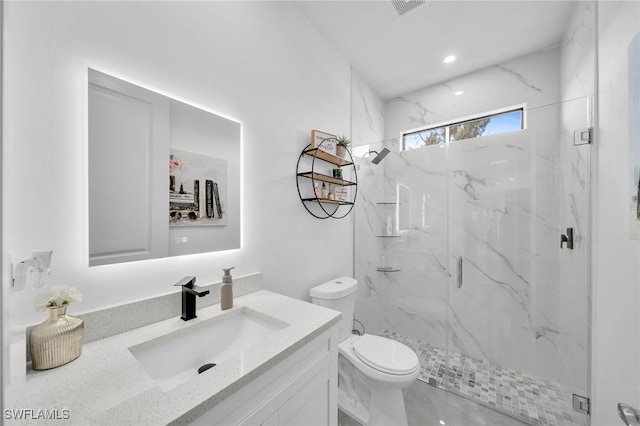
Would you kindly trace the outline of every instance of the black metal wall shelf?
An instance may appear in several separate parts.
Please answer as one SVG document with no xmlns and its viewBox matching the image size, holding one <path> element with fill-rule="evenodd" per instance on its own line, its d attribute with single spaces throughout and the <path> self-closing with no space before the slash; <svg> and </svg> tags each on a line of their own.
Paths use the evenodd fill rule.
<svg viewBox="0 0 640 426">
<path fill-rule="evenodd" d="M 309 144 L 307 147 L 302 153 L 322 160 L 341 167 L 346 166 L 353 165 L 353 160 L 349 151 L 347 151 L 351 160 L 347 160 L 341 157 L 336 156 L 321 150 L 318 148 L 311 148 Z M 323 140 L 323 142 L 319 145 L 322 145 L 325 141 L 334 140 L 333 138 L 328 138 Z"/>
<path fill-rule="evenodd" d="M 357 193 L 357 175 L 355 166 L 352 155 L 347 148 L 346 152 L 349 158 L 343 158 L 324 151 L 320 149 L 324 143 L 330 141 L 337 142 L 336 138 L 327 138 L 322 140 L 318 147 L 311 147 L 310 143 L 300 154 L 297 165 L 296 174 L 296 181 L 298 193 L 301 201 L 306 210 L 315 217 L 321 219 L 325 219 L 329 218 L 340 219 L 346 217 L 352 210 L 355 204 Z M 351 201 L 346 201 L 316 197 L 306 197 L 302 195 L 300 183 L 300 178 L 304 181 L 310 182 L 311 192 L 315 186 L 316 182 L 321 182 L 344 187 L 350 187 L 354 188 Z M 316 159 L 321 161 L 341 168 L 350 167 L 353 176 L 352 180 L 343 179 L 327 175 L 316 171 Z M 311 170 L 300 170 L 301 166 L 301 160 L 306 157 L 310 157 L 311 161 Z M 317 206 L 315 209 L 310 206 Z"/>
<path fill-rule="evenodd" d="M 329 204 L 342 205 L 350 205 L 354 204 L 353 202 L 343 201 L 334 200 L 321 198 L 314 197 L 312 198 L 302 198 L 300 199 L 304 202 L 315 201 Z"/>
<path fill-rule="evenodd" d="M 311 179 L 318 180 L 324 182 L 335 184 L 342 186 L 350 186 L 358 184 L 355 182 L 340 179 L 330 176 L 318 173 L 312 172 L 303 172 L 298 174 L 298 176 L 306 177 Z"/>
</svg>

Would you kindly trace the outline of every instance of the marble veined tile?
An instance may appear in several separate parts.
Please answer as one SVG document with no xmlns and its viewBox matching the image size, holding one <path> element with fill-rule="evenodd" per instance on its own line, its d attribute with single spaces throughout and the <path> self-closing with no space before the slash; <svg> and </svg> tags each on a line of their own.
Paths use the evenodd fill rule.
<svg viewBox="0 0 640 426">
<path fill-rule="evenodd" d="M 534 424 L 583 424 L 563 408 L 550 415 L 546 399 L 542 406 L 520 403 L 520 384 L 554 379 L 551 387 L 530 386 L 531 390 L 552 399 L 559 395 L 586 394 L 588 387 L 588 312 L 589 300 L 588 253 L 589 237 L 590 146 L 573 146 L 573 132 L 592 124 L 594 2 L 576 2 L 573 18 L 560 45 L 383 102 L 384 126 L 377 121 L 380 104 L 365 87 L 353 89 L 358 106 L 354 122 L 372 150 L 390 149 L 389 155 L 377 166 L 367 158 L 358 159 L 358 201 L 354 209 L 355 229 L 355 275 L 359 285 L 356 301 L 356 317 L 370 333 L 388 332 L 429 346 L 425 365 L 432 365 L 436 380 L 452 380 L 458 391 L 489 406 L 497 406 Z M 402 151 L 399 133 L 507 107 L 525 108 L 524 130 Z M 461 368 L 446 372 L 435 353 L 445 347 L 460 355 Z M 514 393 L 497 394 L 496 384 L 505 377 L 518 377 Z M 574 249 L 560 248 L 560 237 L 570 227 L 574 229 Z M 451 96 L 451 86 L 465 85 L 465 98 Z M 481 377 L 489 381 L 488 388 L 470 385 Z M 458 264 L 464 272 L 459 286 Z M 527 403 L 532 397 L 523 389 Z"/>
</svg>

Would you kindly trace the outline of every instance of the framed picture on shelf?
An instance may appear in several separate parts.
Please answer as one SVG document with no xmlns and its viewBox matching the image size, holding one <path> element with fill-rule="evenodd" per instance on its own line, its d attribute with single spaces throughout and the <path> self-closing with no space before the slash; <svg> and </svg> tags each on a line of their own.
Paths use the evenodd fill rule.
<svg viewBox="0 0 640 426">
<path fill-rule="evenodd" d="M 341 201 L 345 202 L 348 201 L 348 192 L 346 188 L 340 187 L 336 187 L 334 190 L 334 197 L 336 201 Z"/>
<path fill-rule="evenodd" d="M 316 130 L 312 130 L 311 135 L 311 147 L 316 148 L 320 150 L 328 153 L 335 156 L 336 154 L 337 146 L 336 135 L 330 134 Z M 330 141 L 326 139 L 331 138 Z"/>
</svg>

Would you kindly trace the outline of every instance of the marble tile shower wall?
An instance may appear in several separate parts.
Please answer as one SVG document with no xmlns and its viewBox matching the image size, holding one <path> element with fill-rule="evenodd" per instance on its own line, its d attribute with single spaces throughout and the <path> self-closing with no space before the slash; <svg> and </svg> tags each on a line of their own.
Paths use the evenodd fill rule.
<svg viewBox="0 0 640 426">
<path fill-rule="evenodd" d="M 390 331 L 499 365 L 556 380 L 580 394 L 587 394 L 588 281 L 587 275 L 589 147 L 573 147 L 573 130 L 591 126 L 590 107 L 593 83 L 585 64 L 585 55 L 576 55 L 575 51 L 588 51 L 593 33 L 588 24 L 592 6 L 591 2 L 577 4 L 576 16 L 562 46 L 512 60 L 445 83 L 389 100 L 384 105 L 384 135 L 375 121 L 379 108 L 363 84 L 354 85 L 354 136 L 360 132 L 371 149 L 389 148 L 391 152 L 379 165 L 372 165 L 369 158 L 358 159 L 359 197 L 355 210 L 356 244 L 356 276 L 360 284 L 355 316 L 372 332 Z M 400 131 L 525 103 L 527 130 L 451 144 L 447 149 L 435 146 L 400 153 L 398 136 Z M 573 251 L 560 248 L 560 235 L 573 226 L 577 245 Z M 464 280 L 460 290 L 455 286 L 457 258 L 463 258 Z M 455 90 L 465 90 L 463 97 L 451 96 Z M 578 83 L 571 76 L 583 75 L 584 80 Z M 382 266 L 397 272 L 380 272 Z"/>
</svg>

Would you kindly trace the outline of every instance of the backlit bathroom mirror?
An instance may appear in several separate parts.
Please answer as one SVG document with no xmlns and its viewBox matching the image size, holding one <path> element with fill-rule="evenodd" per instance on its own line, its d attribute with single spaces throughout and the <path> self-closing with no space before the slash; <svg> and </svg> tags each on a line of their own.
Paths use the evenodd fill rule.
<svg viewBox="0 0 640 426">
<path fill-rule="evenodd" d="M 88 69 L 88 136 L 89 266 L 100 265 L 240 248 L 240 169 L 241 129 L 240 123 L 95 70 Z"/>
</svg>

